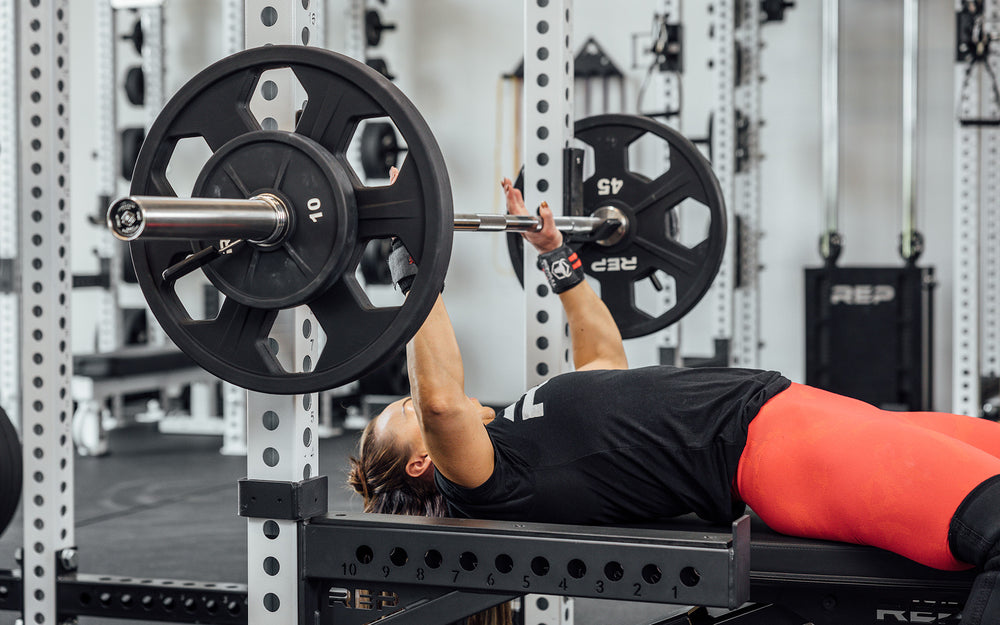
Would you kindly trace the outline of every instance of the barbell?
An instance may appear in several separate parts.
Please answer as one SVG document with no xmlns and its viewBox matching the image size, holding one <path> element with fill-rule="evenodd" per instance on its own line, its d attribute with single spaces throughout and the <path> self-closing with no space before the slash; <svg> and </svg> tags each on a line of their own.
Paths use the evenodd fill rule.
<svg viewBox="0 0 1000 625">
<path fill-rule="evenodd" d="M 525 232 L 541 228 L 538 217 L 488 214 L 454 214 L 448 174 L 439 147 L 419 111 L 392 83 L 360 62 L 325 50 L 296 46 L 268 46 L 235 54 L 203 70 L 177 92 L 152 124 L 138 156 L 129 196 L 111 204 L 107 224 L 114 235 L 129 242 L 137 278 L 152 311 L 169 337 L 205 369 L 228 382 L 259 392 L 284 394 L 312 392 L 340 386 L 373 369 L 410 340 L 429 313 L 444 282 L 454 231 Z M 558 217 L 556 225 L 584 249 L 598 249 L 608 258 L 624 258 L 614 269 L 626 286 L 655 269 L 674 271 L 678 286 L 704 294 L 718 269 L 725 240 L 725 213 L 718 185 L 709 165 L 686 139 L 656 123 L 670 144 L 670 167 L 654 180 L 635 175 L 628 169 L 627 146 L 648 131 L 638 128 L 601 139 L 598 130 L 591 131 L 597 171 L 583 185 L 609 188 L 587 214 Z M 369 241 L 399 237 L 420 268 L 408 296 L 400 306 L 374 307 L 356 278 L 356 268 Z M 396 126 L 408 151 L 394 185 L 365 187 L 345 154 L 361 119 L 388 118 Z M 263 72 L 289 67 L 308 95 L 294 131 L 262 130 L 249 109 L 249 101 Z M 300 373 L 284 370 L 268 337 L 279 310 L 308 305 L 327 337 L 317 361 Z M 179 139 L 202 136 L 212 152 L 186 199 L 178 196 L 165 175 Z M 699 245 L 687 246 L 664 235 L 665 214 L 688 197 L 708 208 L 710 234 Z M 175 289 L 179 278 L 199 268 L 225 298 L 215 319 L 193 319 Z M 632 290 L 601 279 L 602 298 L 634 299 Z M 627 116 L 604 116 L 610 127 L 620 127 Z"/>
<path fill-rule="evenodd" d="M 291 211 L 286 203 L 275 195 L 265 193 L 246 199 L 168 198 L 153 196 L 129 196 L 115 201 L 108 210 L 107 225 L 117 239 L 128 242 L 135 240 L 217 238 L 233 241 L 242 240 L 262 246 L 280 245 L 288 236 Z M 568 234 L 586 234 L 611 244 L 626 234 L 628 224 L 620 210 L 607 206 L 596 216 L 554 216 L 556 229 Z M 539 232 L 542 228 L 542 220 L 534 215 L 486 214 L 454 214 L 453 229 L 457 231 L 501 232 Z"/>
</svg>

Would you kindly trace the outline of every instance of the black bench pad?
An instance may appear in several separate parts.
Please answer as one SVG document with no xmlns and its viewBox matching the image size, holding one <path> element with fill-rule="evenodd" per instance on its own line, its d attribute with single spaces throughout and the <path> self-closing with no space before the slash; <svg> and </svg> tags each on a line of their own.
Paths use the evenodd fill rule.
<svg viewBox="0 0 1000 625">
<path fill-rule="evenodd" d="M 74 374 L 95 379 L 103 379 L 127 377 L 199 367 L 189 356 L 175 348 L 149 347 L 143 346 L 122 349 L 110 352 L 93 354 L 75 355 L 73 359 Z"/>
<path fill-rule="evenodd" d="M 782 535 L 772 530 L 754 515 L 751 522 L 751 568 L 754 573 L 778 573 L 788 575 L 815 575 L 857 578 L 869 577 L 887 579 L 971 581 L 975 574 L 971 571 L 953 572 L 943 571 L 924 566 L 896 554 L 877 548 L 838 542 L 798 538 Z"/>
<path fill-rule="evenodd" d="M 829 583 L 858 586 L 879 585 L 894 585 L 924 587 L 971 587 L 974 571 L 951 572 L 930 568 L 893 553 L 878 548 L 831 541 L 799 538 L 783 535 L 771 529 L 759 517 L 751 513 L 751 573 L 752 587 L 758 582 L 769 580 L 779 583 L 799 582 L 804 583 Z M 667 519 L 655 524 L 645 524 L 638 527 L 688 531 L 701 527 L 718 531 L 719 527 L 689 515 L 675 519 Z"/>
</svg>

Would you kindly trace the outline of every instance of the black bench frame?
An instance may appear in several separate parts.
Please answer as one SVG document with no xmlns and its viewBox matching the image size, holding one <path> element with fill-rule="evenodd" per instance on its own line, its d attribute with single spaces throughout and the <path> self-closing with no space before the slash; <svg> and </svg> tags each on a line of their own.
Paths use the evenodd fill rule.
<svg viewBox="0 0 1000 625">
<path fill-rule="evenodd" d="M 299 539 L 303 562 L 300 623 L 360 625 L 377 621 L 382 625 L 449 623 L 528 593 L 718 607 L 726 611 L 695 608 L 655 625 L 884 625 L 888 623 L 957 623 L 975 572 L 944 572 L 924 567 L 891 553 L 870 547 L 786 537 L 773 532 L 757 519 L 742 518 L 726 529 L 684 519 L 661 527 L 597 527 L 340 513 L 304 521 Z M 68 572 L 59 578 L 59 604 L 61 615 L 234 625 L 246 623 L 247 586 L 177 580 L 139 580 Z M 23 585 L 20 573 L 0 570 L 0 610 L 20 611 Z M 586 565 L 579 578 L 567 574 L 574 559 Z M 660 576 L 651 575 L 650 565 L 656 565 Z"/>
</svg>

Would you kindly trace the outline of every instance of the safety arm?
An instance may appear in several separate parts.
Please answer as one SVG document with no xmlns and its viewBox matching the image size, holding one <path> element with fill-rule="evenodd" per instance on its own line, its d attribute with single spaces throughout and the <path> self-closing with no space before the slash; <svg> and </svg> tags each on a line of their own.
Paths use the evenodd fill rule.
<svg viewBox="0 0 1000 625">
<path fill-rule="evenodd" d="M 614 369 L 627 369 L 628 365 L 620 332 L 608 308 L 588 283 L 584 281 L 559 295 L 566 313 L 569 326 L 575 370 Z"/>
<path fill-rule="evenodd" d="M 492 417 L 492 411 L 465 395 L 463 364 L 456 337 L 442 299 L 439 295 L 432 310 L 417 333 L 407 346 L 408 373 L 412 396 L 428 453 L 437 469 L 451 481 L 468 488 L 477 487 L 489 478 L 493 470 L 493 447 L 483 424 L 487 412 Z"/>
</svg>

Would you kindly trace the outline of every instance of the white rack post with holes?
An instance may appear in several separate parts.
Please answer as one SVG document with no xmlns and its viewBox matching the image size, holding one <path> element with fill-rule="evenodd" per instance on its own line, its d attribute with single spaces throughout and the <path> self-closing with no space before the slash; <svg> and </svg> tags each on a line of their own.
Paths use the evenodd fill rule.
<svg viewBox="0 0 1000 625">
<path fill-rule="evenodd" d="M 727 222 L 731 234 L 734 221 L 734 198 L 735 136 L 736 118 L 733 94 L 735 63 L 735 54 L 733 42 L 734 14 L 738 0 L 717 0 L 713 3 L 712 24 L 714 50 L 712 55 L 715 87 L 715 104 L 713 108 L 712 165 L 726 201 Z M 734 238 L 730 233 L 727 237 L 725 255 L 707 298 L 711 306 L 711 331 L 713 339 L 724 340 L 732 339 L 733 301 L 733 272 Z"/>
<path fill-rule="evenodd" d="M 953 413 L 979 415 L 983 413 L 982 381 L 984 377 L 1000 376 L 1000 234 L 1000 128 L 1000 104 L 997 100 L 997 76 L 1000 69 L 997 52 L 990 49 L 1000 27 L 1000 0 L 984 0 L 977 3 L 956 1 L 955 5 L 961 19 L 970 6 L 979 8 L 979 15 L 965 17 L 972 21 L 968 41 L 956 41 L 957 62 L 955 84 L 957 106 L 955 128 L 956 145 L 955 200 L 955 263 L 953 309 Z"/>
<path fill-rule="evenodd" d="M 679 84 L 682 78 L 679 72 L 672 74 L 663 74 L 663 111 L 681 111 L 683 106 Z M 669 353 L 673 353 L 675 362 L 661 362 L 661 364 L 677 364 L 680 360 L 680 323 L 669 326 L 660 333 L 659 346 Z M 663 19 L 673 23 L 681 21 L 679 0 L 663 0 Z M 667 280 L 663 286 L 662 296 L 664 309 L 671 309 L 676 303 L 676 293 L 673 281 Z M 680 132 L 682 120 L 681 114 L 665 120 L 669 126 L 672 120 Z M 669 167 L 670 159 L 670 150 L 665 145 L 664 152 L 665 167 Z"/>
<path fill-rule="evenodd" d="M 20 290 L 20 358 L 22 441 L 24 451 L 23 514 L 23 612 L 27 623 L 58 624 L 56 583 L 58 574 L 76 567 L 74 524 L 73 453 L 70 432 L 71 399 L 70 296 L 72 278 L 69 263 L 69 45 L 68 0 L 43 0 L 28 3 L 9 0 L 2 5 L 16 28 L 15 66 L 17 70 L 16 107 L 18 193 L 20 209 L 18 269 Z"/>
<path fill-rule="evenodd" d="M 300 395 L 272 395 L 250 392 L 247 397 L 247 475 L 250 480 L 298 482 L 318 474 L 318 442 L 315 436 L 317 402 L 315 393 Z M 248 582 L 249 622 L 259 625 L 284 625 L 299 621 L 300 576 L 299 548 L 302 523 L 298 521 L 248 518 Z M 249 48 L 270 44 L 323 45 L 321 33 L 312 31 L 323 20 L 320 0 L 245 0 L 245 46 Z M 307 96 L 288 68 L 264 72 L 250 105 L 264 128 L 293 131 L 296 111 Z M 308 371 L 319 354 L 317 339 L 319 325 L 308 308 L 300 307 L 279 316 L 270 336 L 273 348 L 289 355 L 295 371 Z M 258 93 L 267 81 L 274 84 L 267 100 Z"/>
<path fill-rule="evenodd" d="M 223 433 L 223 443 L 220 451 L 224 455 L 247 455 L 247 408 L 245 391 L 237 386 L 227 382 L 221 382 Z M 225 0 L 223 7 L 223 19 L 225 38 L 224 55 L 234 54 L 244 48 L 245 32 L 245 0 Z"/>
<path fill-rule="evenodd" d="M 19 301 L 16 285 L 16 266 L 18 255 L 18 152 L 14 147 L 17 143 L 17 92 L 18 52 L 13 0 L 0 2 L 0 184 L 9 191 L 0 200 L 0 405 L 15 425 L 19 425 L 20 395 Z"/>
<path fill-rule="evenodd" d="M 95 190 L 98 197 L 116 197 L 120 190 L 119 176 L 114 165 L 116 161 L 117 113 L 117 66 L 116 62 L 117 30 L 115 26 L 115 11 L 109 2 L 96 2 L 95 7 L 97 66 L 98 132 L 95 168 L 98 184 Z M 97 352 L 110 352 L 122 346 L 124 334 L 119 296 L 123 262 L 121 250 L 123 245 L 112 237 L 98 236 L 93 238 L 96 255 L 106 263 L 109 274 L 107 287 L 99 294 L 96 346 Z"/>
<path fill-rule="evenodd" d="M 544 200 L 558 198 L 549 204 L 555 215 L 561 215 L 564 178 L 564 149 L 569 146 L 573 136 L 573 111 L 574 57 L 572 51 L 572 0 L 525 0 L 524 72 L 523 89 L 524 202 L 530 213 Z M 566 320 L 559 298 L 551 292 L 543 274 L 535 268 L 537 256 L 531 245 L 524 245 L 524 284 L 526 319 L 526 387 L 530 388 L 563 371 L 568 365 L 568 348 Z M 568 625 L 572 623 L 572 600 L 560 597 L 529 595 L 524 598 L 523 606 L 526 625 L 541 623 Z"/>
<path fill-rule="evenodd" d="M 760 32 L 762 20 L 759 0 L 734 0 L 742 4 L 740 8 L 741 19 L 734 32 L 735 44 L 739 46 L 741 61 L 738 65 L 741 74 L 729 84 L 734 86 L 734 101 L 736 112 L 736 161 L 732 186 L 733 194 L 728 198 L 733 207 L 731 213 L 738 218 L 739 227 L 731 220 L 728 236 L 732 239 L 739 237 L 738 280 L 732 279 L 734 291 L 734 313 L 730 362 L 733 366 L 755 368 L 759 366 L 760 341 L 759 298 L 759 274 L 760 264 L 758 246 L 760 237 L 761 217 L 759 133 L 761 118 Z"/>
</svg>

